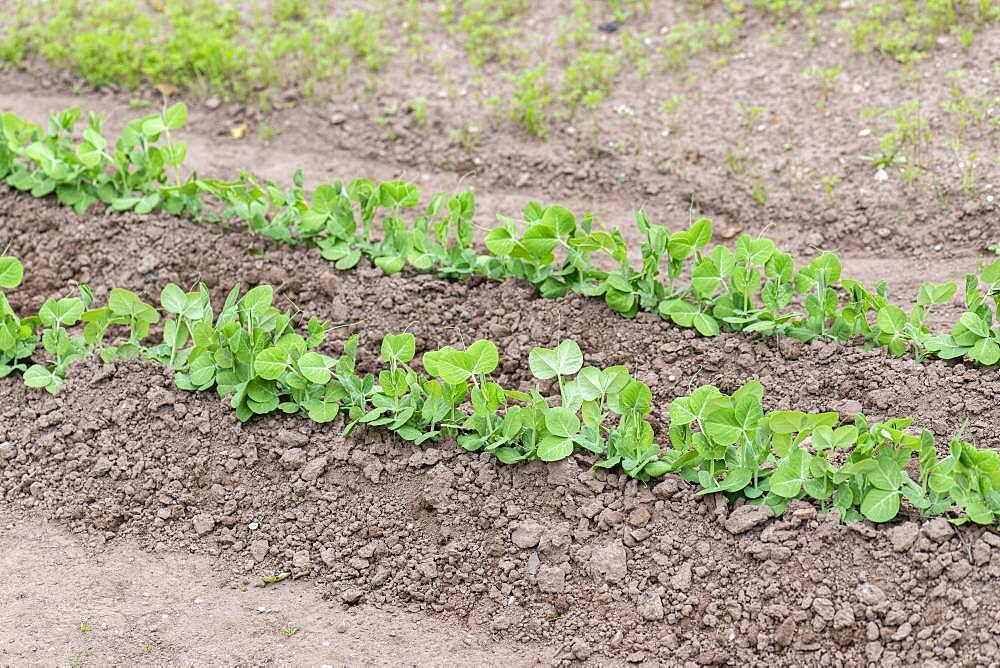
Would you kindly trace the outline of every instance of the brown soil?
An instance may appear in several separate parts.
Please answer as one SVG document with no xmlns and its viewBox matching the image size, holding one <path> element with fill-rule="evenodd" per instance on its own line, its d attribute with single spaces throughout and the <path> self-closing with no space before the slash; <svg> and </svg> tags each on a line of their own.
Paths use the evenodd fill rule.
<svg viewBox="0 0 1000 668">
<path fill-rule="evenodd" d="M 133 540 L 122 539 L 105 546 L 99 535 L 77 535 L 37 514 L 10 513 L 0 529 L 0 569 L 19 576 L 3 578 L 0 589 L 5 624 L 0 630 L 0 663 L 9 666 L 44 665 L 160 666 L 165 665 L 419 665 L 440 666 L 456 663 L 472 666 L 504 665 L 527 666 L 546 656 L 546 649 L 497 642 L 484 631 L 468 630 L 452 622 L 397 610 L 387 612 L 363 603 L 343 611 L 332 611 L 319 589 L 303 580 L 272 587 L 242 586 L 238 579 L 219 571 L 217 559 L 167 550 L 145 550 Z"/>
<path fill-rule="evenodd" d="M 53 399 L 11 381 L 0 383 L 0 441 L 11 458 L 0 457 L 0 568 L 10 575 L 0 587 L 0 664 L 403 664 L 658 663 L 666 665 L 994 665 L 1000 662 L 1000 543 L 995 532 L 911 517 L 893 526 L 843 525 L 802 505 L 777 520 L 730 508 L 670 477 L 652 488 L 593 470 L 582 456 L 556 466 L 502 467 L 445 442 L 420 451 L 375 432 L 342 439 L 338 429 L 278 416 L 241 425 L 216 396 L 179 393 L 161 369 L 136 363 L 106 367 L 90 362 L 74 368 L 64 391 Z M 309 184 L 358 176 L 411 179 L 425 192 L 473 188 L 482 226 L 536 198 L 595 213 L 636 241 L 628 211 L 637 204 L 674 230 L 699 213 L 711 216 L 721 241 L 740 231 L 766 234 L 797 255 L 836 250 L 848 276 L 873 284 L 884 277 L 897 300 L 908 304 L 922 281 L 958 280 L 990 257 L 986 247 L 997 242 L 998 130 L 974 127 L 965 139 L 981 156 L 976 196 L 958 193 L 955 163 L 942 147 L 954 124 L 941 107 L 950 94 L 949 70 L 964 68 L 969 89 L 994 90 L 1000 26 L 986 27 L 967 52 L 949 38 L 926 60 L 906 69 L 877 56 L 855 57 L 829 20 L 815 50 L 806 49 L 805 28 L 793 21 L 779 36 L 766 21 L 749 15 L 724 68 L 712 52 L 692 62 L 690 73 L 625 74 L 603 108 L 596 134 L 584 119 L 556 125 L 543 143 L 491 117 L 474 86 L 449 99 L 427 64 L 387 73 L 371 100 L 335 93 L 310 104 L 288 90 L 272 112 L 190 99 L 189 162 L 201 175 L 229 177 L 242 167 L 284 184 L 302 166 Z M 15 309 L 37 309 L 43 299 L 87 281 L 101 299 L 113 285 L 127 287 L 154 301 L 164 283 L 206 281 L 220 299 L 233 283 L 273 282 L 285 303 L 345 326 L 330 345 L 334 353 L 350 331 L 362 332 L 361 365 L 371 366 L 382 334 L 409 328 L 422 350 L 483 336 L 497 341 L 506 362 L 498 376 L 506 384 L 524 383 L 528 349 L 573 336 L 594 364 L 626 364 L 653 387 L 661 442 L 669 399 L 707 381 L 730 391 L 752 376 L 765 382 L 768 407 L 914 417 L 944 440 L 969 420 L 966 434 L 980 446 L 1000 448 L 1000 371 L 897 359 L 851 346 L 768 342 L 727 335 L 707 341 L 648 316 L 627 322 L 583 297 L 543 302 L 524 285 L 478 281 L 457 285 L 423 276 L 385 277 L 370 267 L 342 274 L 314 255 L 272 247 L 243 233 L 167 219 L 94 214 L 85 217 L 0 190 L 0 245 L 26 262 L 26 284 L 11 295 Z M 861 119 L 862 108 L 896 106 L 921 96 L 934 136 L 926 181 L 909 188 L 895 174 L 880 182 L 857 156 L 873 152 L 886 123 Z M 77 82 L 39 70 L 0 73 L 0 107 L 42 123 L 50 111 L 75 105 L 108 113 L 111 132 L 140 113 L 117 91 L 66 92 Z M 822 113 L 801 71 L 840 63 L 845 71 Z M 769 201 L 760 207 L 747 195 L 747 176 L 728 172 L 725 151 L 738 151 L 765 178 Z M 675 20 L 676 2 L 656 5 L 634 28 L 654 35 Z M 430 128 L 388 111 L 419 95 L 429 97 Z M 539 2 L 530 23 L 543 32 L 566 7 Z M 663 100 L 678 92 L 686 98 L 676 128 L 658 111 Z M 464 147 L 448 134 L 473 122 L 484 129 L 477 147 Z M 744 133 L 735 100 L 765 108 L 756 126 Z M 474 74 L 456 53 L 445 64 L 452 82 L 472 82 Z M 286 570 L 297 577 L 260 589 L 260 577 Z M 844 178 L 830 200 L 817 183 L 832 174 Z M 954 318 L 956 304 L 933 316 L 938 325 Z M 245 122 L 248 136 L 234 141 L 229 130 Z M 259 136 L 265 124 L 279 132 L 272 142 Z M 375 121 L 389 117 L 395 141 Z M 151 89 L 135 96 L 160 103 Z"/>
<path fill-rule="evenodd" d="M 802 504 L 774 521 L 749 508 L 736 510 L 669 477 L 652 488 L 592 469 L 581 456 L 555 466 L 504 467 L 445 442 L 420 451 L 374 431 L 342 439 L 337 424 L 325 428 L 296 418 L 268 418 L 241 425 L 215 396 L 179 393 L 164 370 L 135 363 L 105 367 L 89 362 L 75 367 L 63 392 L 53 399 L 12 382 L 0 384 L 0 437 L 17 451 L 0 464 L 0 487 L 7 512 L 54 519 L 93 542 L 137 544 L 155 552 L 213 554 L 221 578 L 231 585 L 288 569 L 333 600 L 318 624 L 363 604 L 391 613 L 405 611 L 434 626 L 438 619 L 507 643 L 531 643 L 509 655 L 571 661 L 722 665 L 984 665 L 999 660 L 1000 605 L 994 595 L 1000 575 L 1000 541 L 993 532 L 912 518 L 895 526 L 845 525 Z M 658 440 L 664 440 L 665 407 L 672 397 L 706 381 L 729 391 L 753 376 L 765 382 L 768 406 L 862 411 L 871 416 L 912 414 L 943 438 L 971 419 L 967 433 L 980 446 L 1000 447 L 1000 372 L 938 362 L 922 365 L 849 346 L 766 342 L 735 335 L 703 340 L 653 318 L 623 321 L 596 301 L 577 298 L 542 302 L 527 288 L 511 282 L 454 284 L 423 276 L 385 277 L 371 268 L 337 273 L 317 255 L 268 247 L 263 257 L 248 256 L 245 233 L 166 219 L 108 215 L 78 217 L 51 204 L 4 192 L 0 197 L 0 228 L 29 271 L 12 302 L 25 310 L 83 280 L 101 297 L 114 285 L 127 285 L 154 300 L 165 282 L 205 280 L 219 296 L 235 281 L 275 283 L 280 299 L 325 319 L 363 331 L 362 366 L 371 366 L 381 334 L 410 327 L 422 349 L 484 336 L 497 341 L 505 361 L 499 380 L 510 385 L 523 382 L 528 349 L 574 336 L 593 364 L 625 363 L 654 388 Z M 112 569 L 128 569 L 114 552 L 101 551 Z M 188 657 L 167 648 L 158 660 L 181 663 Z"/>
</svg>

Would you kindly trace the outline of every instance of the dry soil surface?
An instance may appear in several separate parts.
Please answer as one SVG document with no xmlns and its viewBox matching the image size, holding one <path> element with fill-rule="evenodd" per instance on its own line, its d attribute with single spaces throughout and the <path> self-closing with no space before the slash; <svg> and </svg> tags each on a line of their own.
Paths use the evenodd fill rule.
<svg viewBox="0 0 1000 668">
<path fill-rule="evenodd" d="M 428 628 L 460 627 L 491 660 L 689 665 L 988 665 L 1000 660 L 1000 540 L 994 532 L 908 516 L 894 526 L 845 525 L 805 504 L 776 520 L 763 508 L 729 506 L 669 476 L 652 487 L 594 469 L 580 456 L 555 465 L 501 466 L 488 457 L 466 454 L 451 441 L 418 450 L 376 431 L 341 438 L 338 423 L 323 427 L 296 418 L 272 417 L 241 425 L 217 396 L 178 392 L 165 370 L 136 363 L 103 366 L 91 361 L 75 367 L 63 392 L 53 399 L 15 383 L 0 383 L 0 495 L 13 527 L 3 534 L 3 552 L 16 551 L 47 517 L 72 530 L 104 560 L 103 571 L 124 573 L 126 592 L 113 607 L 125 616 L 145 578 L 127 559 L 139 557 L 132 545 L 172 559 L 192 574 L 214 569 L 219 601 L 252 601 L 238 587 L 286 570 L 298 578 L 249 595 L 329 598 L 309 615 L 281 614 L 276 623 L 325 628 L 363 605 L 408 615 L 389 622 L 400 639 Z M 654 388 L 657 440 L 665 440 L 666 405 L 671 398 L 707 381 L 729 391 L 753 376 L 765 383 L 768 408 L 833 409 L 879 417 L 911 414 L 943 438 L 971 419 L 966 433 L 980 446 L 1000 447 L 1000 372 L 938 362 L 923 365 L 850 346 L 767 342 L 730 334 L 706 341 L 654 318 L 620 319 L 599 302 L 577 297 L 545 302 L 523 285 L 482 281 L 455 284 L 425 276 L 383 276 L 371 267 L 338 273 L 315 254 L 256 244 L 265 255 L 248 257 L 246 232 L 155 217 L 75 214 L 10 192 L 0 194 L 0 227 L 28 269 L 24 286 L 11 295 L 14 308 L 37 309 L 43 298 L 86 280 L 101 300 L 112 286 L 126 285 L 154 301 L 164 283 L 204 280 L 220 299 L 234 281 L 275 283 L 279 301 L 345 326 L 328 346 L 335 355 L 352 329 L 364 331 L 359 365 L 371 369 L 382 333 L 411 328 L 422 350 L 483 336 L 497 341 L 503 362 L 497 378 L 507 385 L 525 384 L 528 349 L 574 336 L 592 364 L 624 363 Z M 203 618 L 215 637 L 229 637 L 228 624 L 254 629 L 260 645 L 246 645 L 249 660 L 308 661 L 314 654 L 280 654 L 313 636 L 283 640 L 279 632 L 223 615 Z M 202 615 L 189 579 L 169 579 L 182 615 Z M 161 661 L 186 663 L 196 642 L 164 647 Z M 27 561 L 29 574 L 65 557 L 40 549 Z M 395 638 L 376 640 L 372 661 L 394 661 Z M 76 607 L 59 628 L 84 649 Z M 122 662 L 146 645 L 138 630 L 131 646 L 114 650 Z M 30 653 L 38 642 L 25 633 L 15 651 Z M 462 663 L 463 657 L 444 644 L 441 660 Z"/>
<path fill-rule="evenodd" d="M 322 589 L 307 581 L 288 581 L 275 586 L 244 585 L 219 570 L 215 558 L 167 550 L 145 550 L 134 540 L 117 540 L 106 544 L 93 536 L 75 534 L 39 515 L 7 513 L 0 531 L 0 569 L 13 575 L 0 582 L 0 609 L 6 622 L 0 632 L 0 664 L 11 666 L 44 665 L 154 666 L 159 665 L 308 665 L 313 666 L 378 665 L 501 665 L 530 666 L 547 656 L 544 648 L 504 643 L 453 622 L 400 611 L 386 611 L 364 604 L 343 610 L 329 604 Z"/>
</svg>

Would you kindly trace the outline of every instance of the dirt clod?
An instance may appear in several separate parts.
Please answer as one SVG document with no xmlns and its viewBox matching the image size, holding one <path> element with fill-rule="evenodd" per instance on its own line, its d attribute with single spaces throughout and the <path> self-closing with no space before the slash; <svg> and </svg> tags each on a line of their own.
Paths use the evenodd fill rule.
<svg viewBox="0 0 1000 668">
<path fill-rule="evenodd" d="M 925 523 L 922 530 L 925 535 L 932 540 L 938 543 L 942 542 L 954 536 L 951 524 L 944 518 L 935 518 Z"/>
<path fill-rule="evenodd" d="M 195 532 L 200 536 L 204 536 L 212 532 L 215 527 L 215 521 L 212 516 L 206 513 L 201 513 L 195 515 L 192 521 Z"/>
<path fill-rule="evenodd" d="M 664 610 L 661 598 L 659 593 L 654 591 L 649 591 L 643 593 L 639 598 L 637 609 L 638 613 L 644 620 L 651 621 L 656 621 L 661 620 L 664 616 Z"/>
<path fill-rule="evenodd" d="M 761 505 L 743 505 L 733 510 L 726 519 L 724 523 L 726 530 L 733 534 L 742 534 L 763 523 L 773 517 L 773 512 L 769 506 Z"/>
</svg>

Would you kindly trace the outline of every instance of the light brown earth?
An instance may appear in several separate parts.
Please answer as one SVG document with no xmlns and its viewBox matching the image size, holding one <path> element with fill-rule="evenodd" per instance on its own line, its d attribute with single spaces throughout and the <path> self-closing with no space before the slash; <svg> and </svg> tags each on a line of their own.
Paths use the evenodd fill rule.
<svg viewBox="0 0 1000 668">
<path fill-rule="evenodd" d="M 176 392 L 162 371 L 133 364 L 106 369 L 92 362 L 75 369 L 64 392 L 53 400 L 12 382 L 0 383 L 0 442 L 15 443 L 17 455 L 0 466 L 0 664 L 528 665 L 542 663 L 702 665 L 993 665 L 1000 659 L 1000 543 L 996 533 L 909 518 L 893 527 L 844 526 L 803 506 L 778 520 L 747 516 L 670 479 L 654 489 L 592 470 L 582 457 L 558 467 L 503 468 L 445 443 L 419 452 L 379 435 L 339 438 L 339 430 L 274 417 L 242 427 L 215 397 Z M 908 304 L 922 281 L 958 280 L 990 258 L 997 232 L 1000 145 L 996 129 L 977 128 L 969 139 L 984 155 L 977 195 L 963 199 L 946 153 L 936 144 L 934 179 L 915 189 L 894 177 L 880 183 L 856 157 L 875 148 L 860 116 L 862 107 L 897 105 L 920 93 L 937 136 L 947 134 L 948 72 L 962 66 L 973 84 L 990 92 L 1000 29 L 988 26 L 969 52 L 949 43 L 909 71 L 876 56 L 854 57 L 832 30 L 816 52 L 800 49 L 803 27 L 793 25 L 780 49 L 770 45 L 764 24 L 750 20 L 727 67 L 709 76 L 705 62 L 679 128 L 665 136 L 656 108 L 679 87 L 671 74 L 621 82 L 606 106 L 597 153 L 588 138 L 558 128 L 543 143 L 503 123 L 490 123 L 472 152 L 448 139 L 449 129 L 483 121 L 481 100 L 431 98 L 431 132 L 422 131 L 405 114 L 394 119 L 395 141 L 373 119 L 434 84 L 426 75 L 387 74 L 385 88 L 366 104 L 336 94 L 315 104 L 291 96 L 268 115 L 242 105 L 191 103 L 189 163 L 202 175 L 227 178 L 242 168 L 284 184 L 302 166 L 309 184 L 356 176 L 412 179 L 425 191 L 475 189 L 481 226 L 535 198 L 591 212 L 636 240 L 629 211 L 638 204 L 673 229 L 702 213 L 714 219 L 719 241 L 732 232 L 765 233 L 801 257 L 822 249 L 839 252 L 847 275 L 872 284 L 883 278 L 898 301 Z M 410 326 L 423 350 L 454 342 L 455 333 L 494 338 L 509 363 L 499 375 L 505 383 L 523 383 L 527 350 L 572 335 L 593 363 L 625 363 L 652 386 L 658 406 L 704 381 L 730 390 L 754 376 L 768 387 L 767 407 L 909 415 L 944 439 L 970 418 L 968 434 L 979 446 L 1000 447 L 999 372 L 937 362 L 924 365 L 833 344 L 781 346 L 729 334 L 709 342 L 648 317 L 626 322 L 585 298 L 543 302 L 523 286 L 479 282 L 458 286 L 425 277 L 385 277 L 370 268 L 339 274 L 316 256 L 260 244 L 241 230 L 228 232 L 165 218 L 74 214 L 3 190 L 0 194 L 0 245 L 26 261 L 26 284 L 10 298 L 26 310 L 77 282 L 89 282 L 99 296 L 120 285 L 154 299 L 165 282 L 205 280 L 218 293 L 236 281 L 280 283 L 280 293 L 310 313 L 363 330 L 362 364 L 371 363 L 380 335 Z M 41 123 L 51 111 L 75 105 L 105 112 L 112 133 L 137 114 L 125 93 L 69 90 L 74 82 L 52 74 L 0 72 L 0 107 Z M 772 196 L 761 208 L 724 166 L 724 152 L 744 143 L 766 171 Z M 837 94 L 820 113 L 800 74 L 807 65 L 845 64 Z M 737 99 L 765 107 L 761 125 L 743 138 L 731 104 Z M 818 177 L 835 173 L 845 176 L 832 201 L 817 186 Z M 258 578 L 287 569 L 303 576 L 261 589 Z M 302 477 L 301 458 L 328 463 L 316 479 Z M 638 126 L 614 110 L 624 103 L 637 110 Z M 215 526 L 199 535 L 193 520 L 208 515 Z M 263 258 L 245 256 L 251 243 L 268 249 Z M 271 142 L 259 136 L 264 123 L 279 131 Z M 245 122 L 249 133 L 237 141 L 229 131 Z M 960 309 L 957 304 L 936 316 L 944 323 Z M 662 442 L 666 415 L 653 419 Z M 137 96 L 159 103 L 151 87 Z M 654 10 L 649 26 L 669 19 Z"/>
</svg>

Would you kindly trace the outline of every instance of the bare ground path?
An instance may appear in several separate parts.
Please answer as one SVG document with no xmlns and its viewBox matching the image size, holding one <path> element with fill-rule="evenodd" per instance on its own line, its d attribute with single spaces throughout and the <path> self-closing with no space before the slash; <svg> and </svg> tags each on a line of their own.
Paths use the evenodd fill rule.
<svg viewBox="0 0 1000 668">
<path fill-rule="evenodd" d="M 4 512 L 0 532 L 0 601 L 0 665 L 149 666 L 159 665 L 402 666 L 531 666 L 547 656 L 544 648 L 515 647 L 438 618 L 397 610 L 385 611 L 369 606 L 355 606 L 348 611 L 324 599 L 322 590 L 310 580 L 286 581 L 263 588 L 224 573 L 212 557 L 165 550 L 151 552 L 126 539 L 99 548 L 88 535 L 75 535 L 62 526 L 37 516 Z"/>
</svg>

